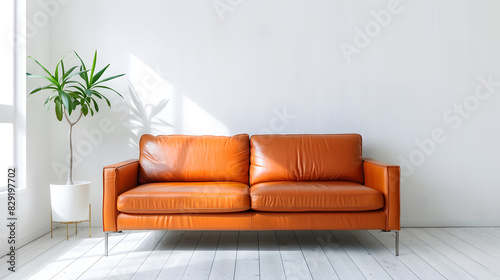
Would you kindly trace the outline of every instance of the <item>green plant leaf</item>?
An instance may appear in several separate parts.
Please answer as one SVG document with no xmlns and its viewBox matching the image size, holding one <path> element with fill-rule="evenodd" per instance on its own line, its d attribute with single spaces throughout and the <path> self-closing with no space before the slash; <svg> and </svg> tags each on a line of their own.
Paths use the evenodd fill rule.
<svg viewBox="0 0 500 280">
<path fill-rule="evenodd" d="M 61 67 L 63 75 L 65 74 L 65 70 L 63 61 L 62 60 L 61 58 Z"/>
<path fill-rule="evenodd" d="M 102 99 L 102 94 L 101 94 L 98 92 L 94 90 L 92 90 L 93 94 L 99 98 L 100 99 Z"/>
<path fill-rule="evenodd" d="M 62 90 L 58 90 L 58 94 L 65 108 L 69 110 L 70 108 L 70 100 L 66 92 Z"/>
<path fill-rule="evenodd" d="M 79 75 L 82 80 L 86 81 L 84 73 L 86 71 L 84 71 L 82 66 L 80 66 L 79 71 L 80 69 L 79 74 Z"/>
<path fill-rule="evenodd" d="M 94 80 L 93 76 L 96 64 L 97 56 L 97 50 L 95 50 L 94 59 L 93 57 L 93 62 L 90 75 L 91 82 L 92 84 L 92 80 Z"/>
<path fill-rule="evenodd" d="M 76 51 L 74 51 L 74 52 L 80 61 L 82 66 L 83 66 L 83 70 L 86 70 L 86 67 L 83 61 Z"/>
<path fill-rule="evenodd" d="M 98 103 L 94 100 L 96 99 L 92 99 L 94 106 L 94 107 L 97 113 L 98 111 L 99 113 L 99 108 Z"/>
<path fill-rule="evenodd" d="M 63 56 L 58 62 L 55 69 L 55 73 L 54 77 L 56 81 L 59 81 L 59 67 L 63 61 L 63 60 L 65 56 Z M 62 75 L 64 75 L 64 67 L 62 67 Z"/>
<path fill-rule="evenodd" d="M 82 70 L 82 66 L 80 66 L 80 71 L 78 73 L 81 78 L 81 79 L 85 81 L 86 87 L 89 87 L 90 86 L 87 73 L 88 73 L 88 70 Z"/>
<path fill-rule="evenodd" d="M 74 66 L 71 68 L 66 72 L 65 73 L 63 69 L 63 73 L 64 73 L 61 79 L 64 81 L 67 80 L 68 76 L 79 66 Z M 76 74 L 78 74 L 77 72 Z"/>
<path fill-rule="evenodd" d="M 100 84 L 107 81 L 120 77 L 126 75 L 124 74 L 120 74 L 118 75 L 112 76 L 104 79 L 94 84 L 94 86 L 98 84 Z"/>
<path fill-rule="evenodd" d="M 77 90 L 76 91 L 72 92 L 78 96 L 74 98 L 80 98 L 85 96 L 85 90 L 82 88 L 77 86 L 73 86 L 69 88 L 73 88 Z"/>
<path fill-rule="evenodd" d="M 44 103 L 44 106 L 50 101 L 51 97 L 51 95 L 49 95 Z"/>
<path fill-rule="evenodd" d="M 110 109 L 111 107 L 111 103 L 109 99 L 103 95 L 103 97 L 106 101 L 107 104 Z"/>
<path fill-rule="evenodd" d="M 74 83 L 78 84 L 78 86 L 74 85 L 69 87 L 71 88 L 75 88 L 79 90 L 80 92 L 84 93 L 85 91 L 85 86 L 81 83 L 77 81 L 74 81 Z"/>
<path fill-rule="evenodd" d="M 26 73 L 28 77 L 42 78 L 46 79 L 50 82 L 55 85 L 59 84 L 58 83 L 52 79 L 52 78 L 40 75 L 28 73 Z"/>
<path fill-rule="evenodd" d="M 97 82 L 98 80 L 110 65 L 109 63 L 108 65 L 101 70 L 97 73 L 96 74 L 92 79 L 91 84 L 93 84 Z"/>
<path fill-rule="evenodd" d="M 86 67 L 85 64 L 81 58 L 75 50 L 74 52 L 80 61 L 81 62 L 81 66 L 80 71 L 86 71 L 80 74 L 81 77 L 85 82 L 88 88 L 89 86 L 90 88 L 90 80 L 89 80 L 87 72 L 88 72 Z"/>
<path fill-rule="evenodd" d="M 49 70 L 46 69 L 48 68 L 46 68 L 39 62 L 34 58 L 30 56 L 27 57 L 30 58 L 34 60 L 49 76 L 50 77 L 57 83 L 57 79 L 55 79 L 55 77 L 51 74 Z"/>
<path fill-rule="evenodd" d="M 84 116 L 87 116 L 88 112 L 88 107 L 86 105 L 82 105 L 82 109 L 81 109 Z"/>
<path fill-rule="evenodd" d="M 111 107 L 111 104 L 108 98 L 102 94 L 94 90 L 93 91 L 95 96 L 96 96 L 101 99 L 105 99 L 106 102 L 109 107 Z"/>
<path fill-rule="evenodd" d="M 78 92 L 66 92 L 70 97 L 75 99 L 81 97 L 76 93 Z"/>
<path fill-rule="evenodd" d="M 85 89 L 85 92 L 86 96 L 90 97 L 90 95 L 91 97 L 93 93 L 91 89 Z"/>
<path fill-rule="evenodd" d="M 53 85 L 47 85 L 45 86 L 44 86 L 32 89 L 28 94 L 28 95 L 33 94 L 40 91 L 47 89 L 57 89 L 51 86 Z"/>
<path fill-rule="evenodd" d="M 55 108 L 56 116 L 59 121 L 62 121 L 63 116 L 63 112 L 62 105 L 60 102 L 56 102 L 55 105 L 56 105 Z"/>
<path fill-rule="evenodd" d="M 110 90 L 116 93 L 121 97 L 123 98 L 123 97 L 120 93 L 113 89 L 109 87 L 100 85 L 99 86 L 95 86 L 95 88 L 101 88 Z"/>
<path fill-rule="evenodd" d="M 58 75 L 58 71 L 61 60 L 60 60 L 56 66 L 55 70 L 55 74 L 54 76 L 55 80 L 59 81 L 57 80 L 59 80 Z"/>
</svg>

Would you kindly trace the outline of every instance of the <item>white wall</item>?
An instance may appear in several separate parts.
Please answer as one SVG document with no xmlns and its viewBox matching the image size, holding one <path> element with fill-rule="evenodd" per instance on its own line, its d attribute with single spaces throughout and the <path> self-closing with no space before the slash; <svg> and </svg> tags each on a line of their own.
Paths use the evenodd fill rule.
<svg viewBox="0 0 500 280">
<path fill-rule="evenodd" d="M 50 116 L 43 107 L 44 97 L 40 96 L 31 96 L 26 101 L 26 188 L 19 198 L 19 207 L 18 216 L 20 220 L 18 231 L 18 240 L 22 244 L 33 239 L 50 230 L 50 207 L 49 186 L 51 178 L 51 171 L 49 166 L 51 154 L 50 144 L 51 140 L 50 129 Z M 26 37 L 26 53 L 35 57 L 43 63 L 50 65 L 50 42 L 48 39 L 50 32 L 49 25 L 36 20 L 36 15 L 43 11 L 36 0 L 26 0 L 26 20 L 34 24 L 36 28 L 27 32 Z M 28 79 L 26 87 L 31 88 L 42 85 L 43 81 Z M 27 68 L 34 65 L 31 61 L 27 61 Z"/>
<path fill-rule="evenodd" d="M 500 132 L 497 122 L 500 116 L 500 85 L 478 90 L 478 97 L 473 97 L 481 77 L 500 82 L 500 35 L 498 31 L 500 2 L 491 0 L 435 1 L 343 1 L 339 0 L 279 1 L 254 0 L 250 1 L 207 0 L 167 1 L 74 0 L 61 6 L 60 12 L 52 18 L 50 32 L 50 57 L 52 62 L 76 49 L 90 64 L 93 49 L 99 49 L 99 66 L 111 63 L 109 74 L 127 73 L 127 78 L 137 91 L 139 103 L 134 103 L 125 77 L 111 84 L 126 96 L 124 101 L 112 95 L 116 110 L 105 110 L 96 117 L 84 119 L 75 129 L 75 145 L 82 160 L 75 164 L 75 179 L 92 180 L 93 217 L 100 219 L 102 195 L 102 166 L 137 156 L 137 138 L 143 133 L 163 134 L 174 133 L 204 134 L 269 133 L 329 133 L 358 132 L 364 136 L 364 155 L 403 166 L 402 199 L 402 225 L 436 226 L 441 225 L 500 225 L 497 178 Z M 65 176 L 56 167 L 64 163 L 67 125 L 51 119 L 52 181 Z M 463 101 L 466 109 L 459 110 Z"/>
<path fill-rule="evenodd" d="M 51 150 L 50 117 L 42 105 L 45 99 L 41 96 L 33 96 L 26 101 L 26 110 L 17 110 L 16 115 L 16 126 L 26 129 L 25 134 L 21 132 L 17 144 L 26 146 L 26 158 L 21 158 L 16 166 L 16 210 L 17 223 L 15 239 L 17 248 L 50 231 L 50 209 L 49 186 L 51 179 Z M 22 16 L 35 28 L 25 34 L 17 33 L 19 46 L 26 43 L 26 53 L 35 57 L 44 63 L 50 64 L 50 43 L 49 38 L 50 30 L 47 22 L 34 19 L 43 10 L 35 0 L 27 0 L 25 1 L 16 1 L 23 11 L 25 6 L 25 12 L 21 12 Z M 7 217 L 6 211 L 7 206 L 6 197 L 2 196 L 0 200 L 2 216 Z M 7 245 L 6 239 L 8 235 L 7 227 L 3 226 L 1 230 L 2 242 Z M 30 80 L 25 83 L 28 88 L 39 86 L 42 81 Z M 1 245 L 0 255 L 7 253 L 8 246 Z M 28 67 L 32 69 L 33 63 L 27 62 Z M 16 96 L 17 101 L 25 98 Z M 20 67 L 19 71 L 24 72 L 24 67 Z M 24 55 L 21 46 L 19 51 Z M 26 175 L 26 180 L 21 177 Z M 22 138 L 26 139 L 24 144 Z"/>
</svg>

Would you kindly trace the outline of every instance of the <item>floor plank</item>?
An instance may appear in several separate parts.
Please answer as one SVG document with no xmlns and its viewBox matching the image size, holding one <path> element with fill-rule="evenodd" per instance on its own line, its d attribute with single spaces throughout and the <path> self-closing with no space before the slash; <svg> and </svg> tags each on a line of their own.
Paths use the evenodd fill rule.
<svg viewBox="0 0 500 280">
<path fill-rule="evenodd" d="M 363 279 L 365 278 L 360 270 L 353 261 L 338 241 L 330 231 L 313 231 L 317 241 L 321 246 L 336 273 L 340 279 Z"/>
<path fill-rule="evenodd" d="M 315 280 L 328 279 L 330 280 L 335 279 L 339 279 L 336 273 L 323 250 L 320 245 L 311 231 L 295 231 L 295 235 L 299 244 L 304 257 L 311 275 Z"/>
<path fill-rule="evenodd" d="M 21 247 L 16 250 L 16 256 L 20 256 L 22 258 L 16 257 L 16 268 L 20 267 L 24 264 L 35 258 L 46 250 L 50 247 L 48 243 L 52 240 L 55 244 L 62 242 L 62 238 L 61 238 L 63 230 L 62 228 L 56 228 L 53 232 L 55 239 L 51 238 L 50 232 L 45 234 L 31 242 Z M 7 263 L 8 256 L 3 256 L 0 260 L 0 278 L 3 277 L 9 273 L 7 269 L 9 265 Z M 64 227 L 64 234 L 66 233 L 66 229 Z"/>
<path fill-rule="evenodd" d="M 92 238 L 85 238 L 75 246 L 68 251 L 30 277 L 30 279 L 52 279 L 52 278 L 81 257 L 97 245 L 103 236 L 103 232 L 99 229 L 98 231 L 94 230 Z"/>
<path fill-rule="evenodd" d="M 490 234 L 483 231 L 478 228 L 462 228 L 463 231 L 471 235 L 481 239 L 485 242 L 489 244 L 490 244 L 490 248 L 494 255 L 500 255 L 500 238 Z"/>
<path fill-rule="evenodd" d="M 182 279 L 185 280 L 191 280 L 208 279 L 211 271 L 216 251 L 219 241 L 221 233 L 220 231 L 204 231 L 201 238 L 192 256 Z"/>
<path fill-rule="evenodd" d="M 482 237 L 469 232 L 463 228 L 444 228 L 444 230 L 459 238 L 472 245 L 492 256 L 497 258 L 500 257 L 500 249 L 497 248 L 496 244 L 483 239 Z"/>
<path fill-rule="evenodd" d="M 354 236 L 364 247 L 373 257 L 386 272 L 394 279 L 405 279 L 418 280 L 419 278 L 399 260 L 399 258 L 395 256 L 395 252 L 389 250 L 368 232 L 364 230 L 356 230 L 351 232 Z"/>
<path fill-rule="evenodd" d="M 500 275 L 500 259 L 494 257 L 488 254 L 483 251 L 459 238 L 444 230 L 439 228 L 427 228 L 425 230 L 440 239 L 440 242 L 443 242 L 453 247 L 461 252 L 466 255 L 475 260 L 480 260 L 480 263 L 488 269 Z"/>
<path fill-rule="evenodd" d="M 457 265 L 473 277 L 477 279 L 494 279 L 499 276 L 490 271 L 484 266 L 475 260 L 464 254 L 460 251 L 449 245 L 443 242 L 438 238 L 423 229 L 408 229 L 411 233 L 424 242 L 430 246 L 435 250 L 444 256 Z"/>
<path fill-rule="evenodd" d="M 260 274 L 261 280 L 282 280 L 286 279 L 278 244 L 275 231 L 259 231 L 259 252 Z"/>
<path fill-rule="evenodd" d="M 33 258 L 28 262 L 23 265 L 14 273 L 7 275 L 4 279 L 26 279 L 36 273 L 40 270 L 56 261 L 61 256 L 69 252 L 83 240 L 85 235 L 80 235 L 76 236 L 72 235 L 66 242 L 66 230 L 64 230 L 64 239 L 60 234 L 58 243 L 56 237 L 48 241 L 49 244 L 54 244 L 52 247 L 48 248 L 40 254 Z M 85 236 L 88 238 L 88 235 Z"/>
<path fill-rule="evenodd" d="M 170 279 L 168 280 L 182 279 L 183 276 L 189 262 L 199 242 L 203 232 L 201 231 L 186 231 L 163 267 L 158 276 L 157 279 Z"/>
<path fill-rule="evenodd" d="M 169 258 L 184 234 L 184 231 L 168 231 L 163 237 L 162 239 L 149 255 L 136 272 L 131 279 L 135 280 L 150 279 L 156 279 Z"/>
<path fill-rule="evenodd" d="M 136 245 L 127 253 L 104 279 L 108 280 L 115 279 L 129 279 L 136 273 L 138 269 L 141 265 L 148 257 L 163 237 L 165 235 L 165 231 L 148 231 Z"/>
<path fill-rule="evenodd" d="M 66 240 L 66 227 L 61 227 L 54 229 L 52 239 L 49 231 L 48 233 L 33 241 L 37 242 L 31 242 L 20 248 L 16 250 L 16 269 L 20 269 L 23 265 L 38 257 L 42 254 L 47 250 Z M 0 278 L 3 277 L 9 273 L 8 269 L 8 264 L 6 263 L 7 257 L 5 256 L 0 259 L 2 261 L 0 265 Z M 69 232 L 71 239 L 75 232 Z"/>
<path fill-rule="evenodd" d="M 432 266 L 441 274 L 448 279 L 460 278 L 461 279 L 475 279 L 465 271 L 459 266 L 451 261 L 445 256 L 436 251 L 433 247 L 427 244 L 415 236 L 407 229 L 403 229 L 400 238 L 402 242 L 406 244 L 409 248 Z"/>
<path fill-rule="evenodd" d="M 215 254 L 211 271 L 209 277 L 210 280 L 232 280 L 234 276 L 236 264 L 236 259 L 238 243 L 238 231 L 225 231 L 221 233 L 219 243 L 217 248 Z"/>
<path fill-rule="evenodd" d="M 253 231 L 242 231 L 239 233 L 238 244 L 238 248 L 236 258 L 235 276 L 234 279 L 239 280 L 239 279 L 246 280 L 259 279 L 260 271 L 259 263 L 258 244 L 258 233 Z"/>
<path fill-rule="evenodd" d="M 442 280 L 446 279 L 439 272 L 426 262 L 426 261 L 416 254 L 407 246 L 402 242 L 400 242 L 400 255 L 396 258 L 400 261 L 407 267 L 410 269 L 415 276 L 421 279 L 429 279 Z M 391 234 L 380 233 L 380 231 L 376 230 L 370 230 L 370 234 L 385 246 L 389 251 L 394 252 L 395 248 L 395 237 Z M 400 233 L 401 235 L 405 233 Z"/>
<path fill-rule="evenodd" d="M 339 242 L 344 249 L 352 260 L 363 274 L 366 279 L 392 279 L 390 276 L 378 263 L 354 236 L 348 231 L 331 231 L 334 236 Z"/>
<path fill-rule="evenodd" d="M 308 267 L 306 261 L 295 236 L 294 231 L 277 231 L 276 233 L 280 252 L 286 277 L 288 279 L 313 279 Z"/>
<path fill-rule="evenodd" d="M 99 237 L 99 243 L 90 250 L 61 271 L 51 279 L 56 280 L 76 279 L 84 273 L 100 260 L 100 259 L 104 257 L 104 239 Z M 109 240 L 108 247 L 113 249 L 127 234 L 114 234 L 109 236 Z M 100 231 L 103 236 L 102 228 Z"/>
<path fill-rule="evenodd" d="M 479 228 L 479 229 L 484 231 L 492 235 L 498 237 L 496 238 L 500 238 L 500 228 L 492 227 L 483 227 Z"/>
<path fill-rule="evenodd" d="M 109 250 L 109 256 L 101 258 L 98 262 L 83 273 L 78 279 L 101 279 L 105 278 L 122 259 L 146 236 L 147 232 L 145 231 L 138 231 L 132 232 L 128 231 L 121 234 L 127 234 L 119 243 Z"/>
</svg>

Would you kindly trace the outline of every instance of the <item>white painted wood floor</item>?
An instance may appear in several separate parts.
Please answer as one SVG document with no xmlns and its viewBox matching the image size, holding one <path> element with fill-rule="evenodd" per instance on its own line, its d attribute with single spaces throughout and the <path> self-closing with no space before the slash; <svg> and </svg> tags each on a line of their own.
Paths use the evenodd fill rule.
<svg viewBox="0 0 500 280">
<path fill-rule="evenodd" d="M 135 231 L 112 235 L 109 239 L 110 255 L 103 257 L 104 247 L 102 228 L 93 229 L 92 237 L 88 239 L 88 228 L 79 229 L 78 235 L 72 234 L 66 242 L 66 228 L 58 228 L 51 240 L 50 232 L 17 250 L 17 272 L 8 272 L 5 256 L 0 261 L 0 278 L 5 279 L 192 279 L 198 280 L 243 279 L 404 279 L 500 279 L 500 228 L 406 228 L 401 231 L 400 257 L 394 256 L 394 236 L 373 231 L 262 231 L 257 232 L 239 231 Z"/>
</svg>

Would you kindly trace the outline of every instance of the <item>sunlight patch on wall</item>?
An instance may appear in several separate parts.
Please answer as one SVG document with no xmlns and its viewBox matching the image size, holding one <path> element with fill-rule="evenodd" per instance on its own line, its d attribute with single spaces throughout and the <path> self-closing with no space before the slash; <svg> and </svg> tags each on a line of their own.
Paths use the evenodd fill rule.
<svg viewBox="0 0 500 280">
<path fill-rule="evenodd" d="M 146 64 L 134 55 L 130 55 L 130 66 L 128 78 L 129 88 L 129 96 L 125 96 L 125 103 L 130 111 L 129 125 L 132 133 L 136 135 L 135 139 L 131 139 L 131 143 L 136 147 L 140 136 L 147 133 L 155 135 L 168 134 L 173 133 L 173 115 L 174 117 L 173 106 L 168 106 L 173 98 L 174 90 L 173 86 L 166 80 L 166 73 L 161 72 L 159 66 L 152 67 Z"/>
<path fill-rule="evenodd" d="M 228 127 L 218 120 L 205 110 L 198 104 L 188 97 L 184 95 L 182 97 L 182 106 L 183 110 L 182 119 L 183 126 L 182 133 L 187 134 L 192 134 L 199 135 L 203 134 L 214 135 L 229 135 L 230 132 Z"/>
</svg>

